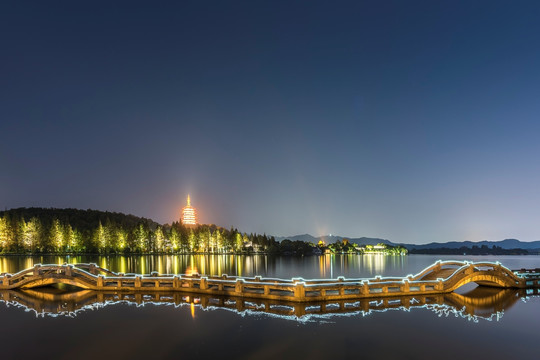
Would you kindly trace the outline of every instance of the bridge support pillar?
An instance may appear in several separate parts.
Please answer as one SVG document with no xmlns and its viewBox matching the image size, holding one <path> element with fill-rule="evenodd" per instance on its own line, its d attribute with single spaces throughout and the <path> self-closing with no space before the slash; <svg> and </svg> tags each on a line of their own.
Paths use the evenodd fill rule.
<svg viewBox="0 0 540 360">
<path fill-rule="evenodd" d="M 263 290 L 264 288 L 264 295 L 270 295 L 270 289 L 268 285 L 264 285 Z"/>
<path fill-rule="evenodd" d="M 370 291 L 369 287 L 368 282 L 364 281 L 363 284 L 362 288 L 361 289 L 361 294 L 364 295 L 369 295 Z"/>
<path fill-rule="evenodd" d="M 97 280 L 97 287 L 104 287 L 104 279 L 102 275 L 98 275 Z"/>
<path fill-rule="evenodd" d="M 400 288 L 401 293 L 402 292 L 407 292 L 407 294 L 410 290 L 410 284 L 408 279 L 405 279 L 403 282 L 403 283 Z"/>
<path fill-rule="evenodd" d="M 180 288 L 180 280 L 178 276 L 176 274 L 173 278 L 173 288 L 176 289 Z"/>
<path fill-rule="evenodd" d="M 141 278 L 140 276 L 136 276 L 135 279 L 134 284 L 135 288 L 140 288 L 142 285 Z"/>
<path fill-rule="evenodd" d="M 208 277 L 201 277 L 200 280 L 200 289 L 202 290 L 206 290 L 208 289 L 207 278 Z"/>
<path fill-rule="evenodd" d="M 294 297 L 298 300 L 305 300 L 305 283 L 301 282 L 297 282 L 294 288 Z M 340 291 L 344 289 L 342 288 L 340 288 Z"/>
<path fill-rule="evenodd" d="M 235 285 L 235 291 L 236 293 L 241 294 L 243 293 L 244 281 L 243 279 L 237 279 Z"/>
</svg>

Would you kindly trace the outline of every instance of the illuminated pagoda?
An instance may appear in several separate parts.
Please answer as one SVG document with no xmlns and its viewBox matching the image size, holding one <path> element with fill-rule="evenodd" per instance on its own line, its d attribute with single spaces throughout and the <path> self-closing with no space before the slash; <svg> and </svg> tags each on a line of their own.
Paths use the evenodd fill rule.
<svg viewBox="0 0 540 360">
<path fill-rule="evenodd" d="M 182 224 L 186 226 L 196 226 L 197 224 L 197 217 L 196 210 L 195 208 L 191 206 L 190 196 L 188 194 L 187 201 L 187 205 L 182 209 L 181 220 Z"/>
</svg>

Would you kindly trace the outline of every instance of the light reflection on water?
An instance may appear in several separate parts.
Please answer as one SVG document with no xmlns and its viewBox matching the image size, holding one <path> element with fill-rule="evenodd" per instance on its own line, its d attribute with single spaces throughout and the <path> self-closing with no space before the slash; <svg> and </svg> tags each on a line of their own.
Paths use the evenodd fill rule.
<svg viewBox="0 0 540 360">
<path fill-rule="evenodd" d="M 540 268 L 540 256 L 478 256 L 474 257 L 454 256 L 411 255 L 405 256 L 387 256 L 375 255 L 329 255 L 297 257 L 254 255 L 250 256 L 226 255 L 183 255 L 133 256 L 0 256 L 0 273 L 13 273 L 29 268 L 38 263 L 44 264 L 83 263 L 93 262 L 103 267 L 116 272 L 149 274 L 154 271 L 163 274 L 181 274 L 190 271 L 196 271 L 201 274 L 218 275 L 252 276 L 256 275 L 285 278 L 297 277 L 312 278 L 336 278 L 340 276 L 356 278 L 371 278 L 378 275 L 385 276 L 405 276 L 409 274 L 414 274 L 440 260 L 499 261 L 510 269 L 531 268 Z"/>
<path fill-rule="evenodd" d="M 530 297 L 525 290 L 477 287 L 463 294 L 454 293 L 430 295 L 400 296 L 381 298 L 340 300 L 303 303 L 264 299 L 253 299 L 228 296 L 206 295 L 166 291 L 121 292 L 110 290 L 103 291 L 81 290 L 65 285 L 31 289 L 0 290 L 0 303 L 22 308 L 27 312 L 34 312 L 37 317 L 54 317 L 61 316 L 74 317 L 85 311 L 102 309 L 107 306 L 125 304 L 143 306 L 150 304 L 180 307 L 189 306 L 193 318 L 196 310 L 231 310 L 241 315 L 262 314 L 302 322 L 332 318 L 336 316 L 366 316 L 374 313 L 392 310 L 410 311 L 412 309 L 426 309 L 446 318 L 451 315 L 475 322 L 481 319 L 491 321 L 499 321 L 506 310 L 512 307 L 520 300 L 526 301 Z M 534 297 L 538 296 L 538 291 L 534 291 Z"/>
</svg>

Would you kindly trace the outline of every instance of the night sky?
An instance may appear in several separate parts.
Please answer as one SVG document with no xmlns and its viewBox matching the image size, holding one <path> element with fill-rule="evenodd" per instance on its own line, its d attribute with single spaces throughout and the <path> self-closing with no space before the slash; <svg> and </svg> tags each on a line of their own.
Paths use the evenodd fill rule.
<svg viewBox="0 0 540 360">
<path fill-rule="evenodd" d="M 167 223 L 177 220 L 189 192 L 202 222 L 280 236 L 304 233 L 380 237 L 397 242 L 419 243 L 458 240 L 540 240 L 540 2 L 536 1 L 286 1 L 182 1 L 167 3 L 72 1 L 3 2 L 0 6 L 0 207 L 65 207 L 125 212 Z"/>
</svg>

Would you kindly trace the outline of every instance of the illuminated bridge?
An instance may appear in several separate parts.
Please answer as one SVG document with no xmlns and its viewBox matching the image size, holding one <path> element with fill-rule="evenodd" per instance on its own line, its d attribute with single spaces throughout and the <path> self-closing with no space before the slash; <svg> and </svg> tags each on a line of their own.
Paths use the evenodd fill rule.
<svg viewBox="0 0 540 360">
<path fill-rule="evenodd" d="M 216 276 L 208 276 L 196 274 L 176 275 L 161 275 L 155 272 L 147 275 L 116 273 L 93 264 L 35 265 L 34 267 L 14 274 L 0 274 L 0 290 L 27 289 L 57 284 L 65 284 L 89 290 L 138 292 L 143 291 L 166 291 L 260 299 L 281 300 L 292 302 L 308 302 L 422 295 L 431 295 L 449 293 L 466 284 L 473 282 L 482 286 L 523 289 L 536 294 L 540 285 L 540 269 L 512 271 L 498 263 L 484 262 L 475 263 L 454 261 L 439 261 L 417 274 L 399 278 L 377 277 L 369 279 L 348 279 L 341 277 L 334 279 L 320 279 L 308 280 L 300 278 L 286 279 L 256 277 Z"/>
</svg>

